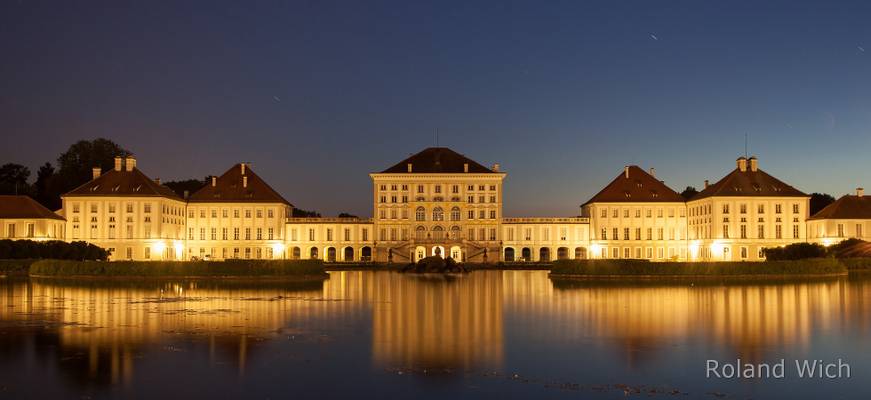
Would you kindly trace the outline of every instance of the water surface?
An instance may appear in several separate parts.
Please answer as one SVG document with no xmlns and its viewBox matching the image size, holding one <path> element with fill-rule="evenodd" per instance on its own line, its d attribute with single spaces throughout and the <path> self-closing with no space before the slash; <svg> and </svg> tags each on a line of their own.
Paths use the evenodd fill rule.
<svg viewBox="0 0 871 400">
<path fill-rule="evenodd" d="M 0 280 L 0 398 L 101 398 L 114 397 L 227 398 L 348 397 L 463 398 L 499 396 L 505 398 L 623 398 L 627 396 L 699 398 L 871 398 L 871 280 L 857 277 L 809 282 L 719 284 L 682 282 L 636 285 L 616 283 L 553 284 L 544 271 L 479 271 L 460 277 L 424 277 L 391 272 L 333 272 L 325 283 L 303 284 L 188 281 L 165 282 L 134 282 L 27 280 Z M 752 380 L 705 379 L 705 363 L 709 358 L 731 363 L 738 358 L 751 363 L 787 360 L 787 379 Z M 852 379 L 798 379 L 791 369 L 792 359 L 841 359 L 851 364 Z"/>
</svg>

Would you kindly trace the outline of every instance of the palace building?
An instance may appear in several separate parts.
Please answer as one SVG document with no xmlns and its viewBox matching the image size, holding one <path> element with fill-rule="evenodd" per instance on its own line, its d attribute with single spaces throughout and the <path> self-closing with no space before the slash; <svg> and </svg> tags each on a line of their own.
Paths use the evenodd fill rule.
<svg viewBox="0 0 871 400">
<path fill-rule="evenodd" d="M 470 262 L 545 262 L 557 259 L 624 258 L 657 261 L 762 261 L 762 249 L 810 240 L 827 245 L 852 237 L 867 239 L 871 223 L 871 203 L 860 188 L 855 195 L 845 196 L 809 219 L 809 196 L 758 168 L 758 158 L 738 158 L 734 170 L 687 201 L 655 176 L 655 170 L 628 165 L 598 193 L 580 206 L 580 216 L 552 217 L 503 217 L 503 184 L 506 174 L 497 163 L 488 167 L 450 149 L 431 146 L 379 172 L 371 173 L 373 209 L 372 218 L 292 218 L 293 205 L 244 163 L 235 164 L 220 176 L 213 176 L 196 193 L 180 196 L 139 170 L 135 157 L 116 158 L 113 169 L 105 172 L 95 167 L 92 180 L 62 196 L 63 208 L 54 214 L 26 196 L 0 196 L 0 226 L 3 238 L 45 240 L 86 241 L 110 250 L 110 260 L 269 259 L 321 259 L 331 262 L 413 262 L 434 254 Z"/>
</svg>

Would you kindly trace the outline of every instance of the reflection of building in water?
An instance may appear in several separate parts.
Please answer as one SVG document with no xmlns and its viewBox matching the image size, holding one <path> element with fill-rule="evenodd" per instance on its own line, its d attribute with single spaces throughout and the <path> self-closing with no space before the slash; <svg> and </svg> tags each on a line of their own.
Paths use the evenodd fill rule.
<svg viewBox="0 0 871 400">
<path fill-rule="evenodd" d="M 475 273 L 455 278 L 437 278 L 411 277 L 398 274 L 389 274 L 377 280 L 377 286 L 373 292 L 373 359 L 375 363 L 384 366 L 431 368 L 435 367 L 454 368 L 467 368 L 473 366 L 496 366 L 502 363 L 504 342 L 503 335 L 501 271 Z"/>
<path fill-rule="evenodd" d="M 582 337 L 614 338 L 621 344 L 631 362 L 637 346 L 661 346 L 665 343 L 699 338 L 713 345 L 729 346 L 746 359 L 761 359 L 763 350 L 781 347 L 804 348 L 810 345 L 812 333 L 840 329 L 861 319 L 863 331 L 868 332 L 868 319 L 863 315 L 871 301 L 871 290 L 866 282 L 836 281 L 763 285 L 754 284 L 701 286 L 692 287 L 686 284 L 632 287 L 604 285 L 600 283 L 574 284 L 565 289 L 553 288 L 545 275 L 521 271 L 506 271 L 504 281 L 505 313 L 531 319 L 526 323 L 540 327 L 535 331 L 557 341 L 567 341 Z"/>
<path fill-rule="evenodd" d="M 306 320 L 307 326 L 316 325 L 329 311 L 310 302 L 292 300 L 296 298 L 319 298 L 323 295 L 319 288 L 296 291 L 278 287 L 273 290 L 210 288 L 194 283 L 155 284 L 145 288 L 128 287 L 68 286 L 36 282 L 2 285 L 3 292 L 0 296 L 0 321 L 27 326 L 46 326 L 49 333 L 54 335 L 63 354 L 83 353 L 87 358 L 88 379 L 106 380 L 111 382 L 128 381 L 132 373 L 134 354 L 146 347 L 161 344 L 161 335 L 172 334 L 208 337 L 210 361 L 231 359 L 243 374 L 247 357 L 252 350 L 247 336 L 263 336 L 280 332 L 297 320 Z M 264 297 L 267 292 L 272 298 Z"/>
</svg>

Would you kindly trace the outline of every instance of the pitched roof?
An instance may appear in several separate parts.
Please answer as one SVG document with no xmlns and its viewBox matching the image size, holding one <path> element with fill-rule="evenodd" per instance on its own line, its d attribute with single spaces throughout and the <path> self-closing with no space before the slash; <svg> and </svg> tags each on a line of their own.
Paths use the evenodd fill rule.
<svg viewBox="0 0 871 400">
<path fill-rule="evenodd" d="M 408 164 L 412 164 L 412 169 L 411 173 L 465 173 L 464 164 L 468 164 L 468 173 L 498 173 L 446 147 L 429 147 L 382 171 L 381 173 L 409 173 L 408 168 Z"/>
<path fill-rule="evenodd" d="M 836 201 L 830 204 L 809 218 L 810 220 L 825 219 L 871 219 L 871 196 L 845 195 L 840 198 Z"/>
<path fill-rule="evenodd" d="M 609 184 L 585 203 L 581 207 L 591 203 L 603 202 L 685 202 L 684 198 L 638 166 L 633 165 L 627 167 Z"/>
<path fill-rule="evenodd" d="M 244 202 L 267 203 L 281 203 L 292 206 L 288 201 L 272 188 L 253 171 L 248 164 L 237 163 L 219 177 L 214 178 L 214 187 L 210 181 L 202 188 L 187 198 L 191 202 Z M 247 182 L 242 178 L 247 177 Z"/>
<path fill-rule="evenodd" d="M 28 196 L 18 195 L 0 195 L 0 219 L 52 219 L 65 220 L 63 217 L 49 210 Z"/>
<path fill-rule="evenodd" d="M 165 197 L 173 199 L 181 200 L 176 193 L 169 188 L 159 184 L 147 176 L 134 166 L 130 172 L 123 168 L 119 171 L 114 169 L 104 172 L 98 177 L 80 186 L 63 195 L 66 196 L 122 196 Z"/>
<path fill-rule="evenodd" d="M 709 186 L 691 198 L 690 201 L 701 199 L 714 196 L 748 196 L 771 197 L 807 197 L 808 195 L 768 174 L 760 169 L 753 170 L 749 167 L 742 171 L 737 168 L 720 180 L 714 184 Z"/>
</svg>

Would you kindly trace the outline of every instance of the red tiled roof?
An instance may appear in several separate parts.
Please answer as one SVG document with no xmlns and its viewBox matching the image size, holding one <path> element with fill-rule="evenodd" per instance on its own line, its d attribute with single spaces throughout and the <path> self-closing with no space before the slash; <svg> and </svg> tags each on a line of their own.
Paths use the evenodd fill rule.
<svg viewBox="0 0 871 400">
<path fill-rule="evenodd" d="M 0 195 L 0 219 L 50 219 L 65 220 L 63 217 L 49 210 L 28 196 L 18 195 Z"/>
<path fill-rule="evenodd" d="M 242 171 L 242 163 L 237 163 L 223 174 L 215 179 L 215 186 L 212 186 L 212 182 L 208 181 L 204 187 L 190 196 L 188 200 L 192 202 L 245 202 L 268 203 L 282 203 L 293 207 L 290 203 L 264 181 L 246 163 L 244 175 Z M 247 177 L 247 182 L 243 182 L 243 177 Z"/>
<path fill-rule="evenodd" d="M 408 164 L 412 164 L 412 169 L 411 173 L 465 173 L 464 164 L 468 164 L 468 173 L 496 173 L 496 172 L 448 148 L 442 147 L 431 147 L 425 149 L 386 169 L 380 173 L 408 173 Z"/>
<path fill-rule="evenodd" d="M 759 169 L 753 172 L 749 166 L 744 172 L 737 168 L 720 180 L 714 184 L 709 186 L 689 200 L 691 201 L 714 196 L 748 196 L 771 197 L 807 197 L 808 195 L 768 174 Z"/>
<path fill-rule="evenodd" d="M 65 194 L 64 197 L 73 196 L 155 196 L 181 200 L 170 188 L 159 184 L 147 176 L 137 168 L 133 167 L 131 171 L 127 171 L 124 167 L 119 171 L 113 169 L 102 173 L 99 177 L 88 182 Z"/>
<path fill-rule="evenodd" d="M 871 219 L 871 196 L 845 195 L 840 198 L 836 201 L 830 204 L 809 218 L 809 220 L 828 219 Z"/>
<path fill-rule="evenodd" d="M 581 207 L 591 203 L 605 202 L 685 202 L 684 198 L 638 166 L 633 165 L 628 167 L 628 176 L 625 169 L 610 183 L 598 193 L 585 203 Z"/>
</svg>

